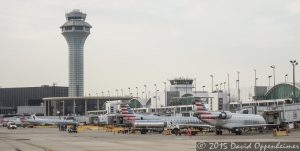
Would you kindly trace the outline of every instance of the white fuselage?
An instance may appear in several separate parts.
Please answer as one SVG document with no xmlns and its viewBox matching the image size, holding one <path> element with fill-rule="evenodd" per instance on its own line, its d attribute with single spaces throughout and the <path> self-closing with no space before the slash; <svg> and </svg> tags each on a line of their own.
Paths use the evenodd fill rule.
<svg viewBox="0 0 300 151">
<path fill-rule="evenodd" d="M 72 124 L 75 123 L 73 120 L 69 120 L 53 119 L 46 119 L 34 118 L 30 118 L 32 119 L 27 119 L 26 121 L 33 124 L 44 125 L 56 125 L 60 123 Z"/>
<path fill-rule="evenodd" d="M 253 114 L 247 114 L 231 113 L 232 116 L 230 118 L 226 119 L 217 118 L 207 119 L 200 119 L 204 122 L 213 126 L 218 127 L 216 128 L 231 129 L 241 127 L 249 127 L 257 125 L 258 127 L 262 125 L 266 124 L 266 122 L 262 116 Z M 214 116 L 218 116 L 221 112 L 212 112 L 210 113 Z"/>
<path fill-rule="evenodd" d="M 188 117 L 172 116 L 162 116 L 150 115 L 134 114 L 132 114 L 136 117 L 133 119 L 138 120 L 160 120 L 166 122 L 180 123 L 185 124 L 199 124 L 204 123 L 196 117 Z"/>
</svg>

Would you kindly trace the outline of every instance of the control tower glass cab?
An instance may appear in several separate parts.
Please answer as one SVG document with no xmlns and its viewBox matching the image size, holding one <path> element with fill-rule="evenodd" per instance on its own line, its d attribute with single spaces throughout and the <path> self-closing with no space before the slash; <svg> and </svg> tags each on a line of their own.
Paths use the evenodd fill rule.
<svg viewBox="0 0 300 151">
<path fill-rule="evenodd" d="M 170 80 L 170 91 L 179 91 L 180 95 L 181 96 L 187 93 L 188 93 L 192 94 L 193 92 L 193 81 L 194 81 L 193 79 L 183 78 L 175 78 L 177 79 Z"/>
<path fill-rule="evenodd" d="M 86 22 L 85 23 L 86 15 L 86 14 L 76 9 L 66 14 L 66 22 L 60 27 L 62 31 L 62 34 L 65 38 L 67 42 L 69 50 L 69 90 L 68 95 L 71 96 L 83 96 L 84 92 L 84 54 L 83 52 L 84 48 L 84 44 L 86 39 L 90 33 L 90 28 L 92 28 L 92 26 Z"/>
</svg>

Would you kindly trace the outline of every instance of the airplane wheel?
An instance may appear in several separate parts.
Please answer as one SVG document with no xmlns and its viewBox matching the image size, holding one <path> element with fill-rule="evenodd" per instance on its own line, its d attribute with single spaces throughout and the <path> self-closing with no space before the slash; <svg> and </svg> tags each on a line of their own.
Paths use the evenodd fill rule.
<svg viewBox="0 0 300 151">
<path fill-rule="evenodd" d="M 172 130 L 175 135 L 177 136 L 179 133 L 179 129 L 177 128 L 175 128 Z"/>
<path fill-rule="evenodd" d="M 142 129 L 141 132 L 141 134 L 146 134 L 147 132 L 147 130 L 146 129 Z"/>
</svg>

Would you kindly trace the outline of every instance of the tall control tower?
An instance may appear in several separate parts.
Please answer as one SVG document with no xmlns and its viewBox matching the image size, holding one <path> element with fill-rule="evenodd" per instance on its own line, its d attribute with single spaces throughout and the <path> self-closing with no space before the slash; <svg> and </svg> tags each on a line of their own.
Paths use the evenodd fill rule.
<svg viewBox="0 0 300 151">
<path fill-rule="evenodd" d="M 84 90 L 84 57 L 83 50 L 84 44 L 86 39 L 90 33 L 90 28 L 93 27 L 86 22 L 85 23 L 86 15 L 79 10 L 75 9 L 65 15 L 67 21 L 60 27 L 62 30 L 62 34 L 65 38 L 67 42 L 69 49 L 69 88 L 68 95 L 73 97 L 76 96 L 83 96 Z"/>
</svg>

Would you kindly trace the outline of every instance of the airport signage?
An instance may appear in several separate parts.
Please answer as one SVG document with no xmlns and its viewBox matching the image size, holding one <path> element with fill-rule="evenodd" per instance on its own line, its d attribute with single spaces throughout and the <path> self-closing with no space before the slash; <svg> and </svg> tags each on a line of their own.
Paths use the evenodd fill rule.
<svg viewBox="0 0 300 151">
<path fill-rule="evenodd" d="M 300 142 L 197 142 L 196 145 L 196 151 L 234 151 L 232 150 L 239 151 L 299 151 L 300 149 Z"/>
</svg>

